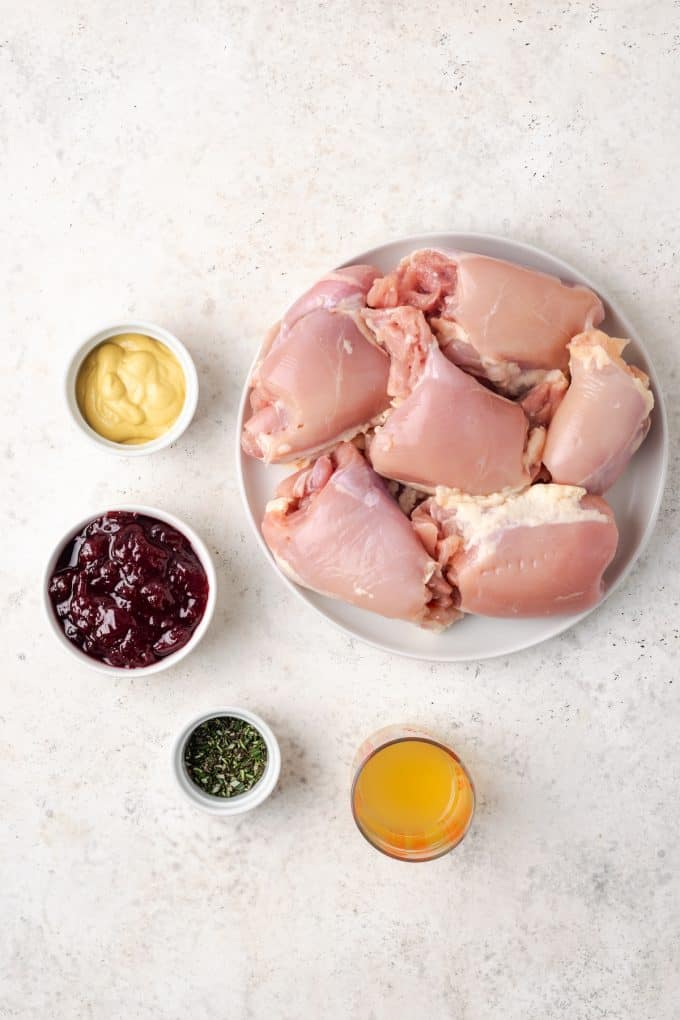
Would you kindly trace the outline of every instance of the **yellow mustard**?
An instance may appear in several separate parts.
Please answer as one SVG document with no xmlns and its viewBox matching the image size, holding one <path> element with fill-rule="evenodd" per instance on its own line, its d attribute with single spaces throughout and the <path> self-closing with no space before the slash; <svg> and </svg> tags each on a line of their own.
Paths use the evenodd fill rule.
<svg viewBox="0 0 680 1020">
<path fill-rule="evenodd" d="M 76 396 L 79 408 L 88 424 L 102 437 L 121 444 L 142 444 L 160 437 L 174 424 L 182 409 L 185 398 L 185 377 L 178 360 L 166 345 L 145 335 L 130 333 L 112 337 L 95 347 L 82 362 L 76 381 Z"/>
</svg>

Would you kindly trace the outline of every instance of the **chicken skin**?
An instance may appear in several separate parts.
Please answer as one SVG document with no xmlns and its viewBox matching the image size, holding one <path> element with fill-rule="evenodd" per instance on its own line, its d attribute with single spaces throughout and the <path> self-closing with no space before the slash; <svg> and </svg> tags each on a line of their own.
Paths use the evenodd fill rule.
<svg viewBox="0 0 680 1020">
<path fill-rule="evenodd" d="M 601 497 L 589 495 L 582 488 L 552 484 L 535 484 L 521 493 L 475 498 L 441 488 L 411 514 L 414 525 L 429 554 L 438 561 L 447 580 L 457 589 L 460 609 L 464 612 L 494 617 L 538 617 L 580 612 L 597 604 L 604 592 L 602 576 L 617 550 L 618 532 L 611 508 Z"/>
<path fill-rule="evenodd" d="M 366 292 L 377 271 L 371 267 L 353 266 L 327 275 L 291 307 L 281 322 L 267 337 L 251 379 L 251 416 L 245 423 L 241 439 L 244 452 L 268 463 L 286 461 L 315 454 L 366 429 L 389 404 L 386 388 L 390 359 L 364 335 L 355 319 L 356 310 L 364 304 Z"/>
<path fill-rule="evenodd" d="M 545 431 L 541 428 L 529 432 L 529 423 L 522 407 L 487 388 L 444 357 L 421 311 L 409 306 L 384 310 L 366 310 L 362 316 L 380 344 L 390 354 L 391 367 L 388 391 L 396 399 L 383 424 L 377 426 L 367 445 L 369 459 L 379 474 L 432 493 L 439 484 L 477 495 L 525 487 L 539 468 Z"/>
<path fill-rule="evenodd" d="M 566 284 L 555 277 L 504 261 L 468 252 L 446 253 L 426 249 L 413 253 L 401 262 L 394 272 L 374 281 L 367 298 L 368 307 L 387 308 L 409 303 L 427 314 L 444 354 L 463 369 L 488 380 L 503 392 L 513 395 L 523 392 L 540 381 L 545 372 L 555 369 L 566 370 L 568 361 L 567 343 L 577 334 L 599 324 L 604 316 L 604 309 L 598 296 L 584 286 Z"/>
<path fill-rule="evenodd" d="M 592 493 L 602 493 L 612 486 L 645 438 L 649 429 L 654 400 L 646 374 L 625 362 L 620 355 L 629 341 L 610 337 L 600 331 L 592 330 L 576 337 L 569 343 L 571 384 L 550 424 L 544 454 L 544 462 L 554 481 L 583 487 Z"/>
<path fill-rule="evenodd" d="M 444 580 L 437 562 L 429 556 L 410 523 L 379 477 L 352 444 L 343 443 L 329 455 L 318 458 L 314 464 L 283 480 L 267 507 L 262 526 L 263 537 L 281 570 L 295 583 L 387 617 L 402 619 L 440 630 L 460 616 L 453 602 L 451 586 Z"/>
</svg>

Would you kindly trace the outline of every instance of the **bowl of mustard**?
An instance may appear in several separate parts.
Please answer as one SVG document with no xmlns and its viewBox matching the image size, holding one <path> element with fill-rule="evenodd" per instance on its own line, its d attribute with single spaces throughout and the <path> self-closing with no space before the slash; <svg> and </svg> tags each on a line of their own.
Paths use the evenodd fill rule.
<svg viewBox="0 0 680 1020">
<path fill-rule="evenodd" d="M 72 357 L 66 373 L 66 397 L 71 416 L 84 434 L 100 447 L 119 455 L 132 456 L 146 455 L 167 447 L 181 436 L 193 419 L 198 399 L 198 380 L 194 363 L 186 347 L 176 337 L 160 326 L 144 321 L 127 321 L 107 326 L 89 335 Z"/>
</svg>

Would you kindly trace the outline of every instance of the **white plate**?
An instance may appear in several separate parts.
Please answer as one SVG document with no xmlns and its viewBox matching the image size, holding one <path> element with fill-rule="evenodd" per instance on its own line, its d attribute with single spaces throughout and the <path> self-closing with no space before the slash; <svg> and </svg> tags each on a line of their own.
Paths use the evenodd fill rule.
<svg viewBox="0 0 680 1020">
<path fill-rule="evenodd" d="M 620 535 L 617 553 L 605 576 L 606 597 L 622 582 L 649 540 L 656 521 L 665 481 L 668 450 L 668 431 L 663 399 L 658 379 L 640 338 L 622 312 L 603 294 L 602 289 L 570 265 L 530 245 L 490 235 L 449 233 L 413 236 L 356 255 L 342 264 L 371 263 L 385 273 L 412 251 L 424 247 L 468 250 L 507 260 L 558 276 L 563 280 L 585 284 L 598 293 L 605 304 L 606 316 L 602 328 L 611 335 L 632 339 L 626 353 L 627 360 L 643 369 L 650 377 L 656 403 L 649 435 L 618 482 L 606 495 L 614 510 Z M 565 631 L 591 612 L 556 617 L 513 620 L 468 616 L 441 634 L 433 633 L 400 621 L 387 619 L 297 586 L 279 571 L 261 536 L 260 525 L 266 505 L 280 479 L 291 471 L 290 465 L 266 466 L 241 452 L 240 439 L 249 392 L 246 382 L 239 409 L 237 427 L 237 465 L 242 497 L 260 545 L 276 573 L 302 600 L 349 635 L 387 651 L 424 660 L 444 662 L 480 660 L 528 648 Z M 298 296 L 291 293 L 289 304 Z"/>
</svg>

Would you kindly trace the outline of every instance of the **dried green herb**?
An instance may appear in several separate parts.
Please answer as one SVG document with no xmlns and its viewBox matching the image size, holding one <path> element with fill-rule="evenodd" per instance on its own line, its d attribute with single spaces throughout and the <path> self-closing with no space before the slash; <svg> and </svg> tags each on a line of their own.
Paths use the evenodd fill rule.
<svg viewBox="0 0 680 1020">
<path fill-rule="evenodd" d="M 249 791 L 262 776 L 267 762 L 267 746 L 260 732 L 245 720 L 233 717 L 216 717 L 205 721 L 194 730 L 185 747 L 184 760 L 188 773 L 193 782 L 206 793 L 218 797 L 232 797 Z"/>
</svg>

